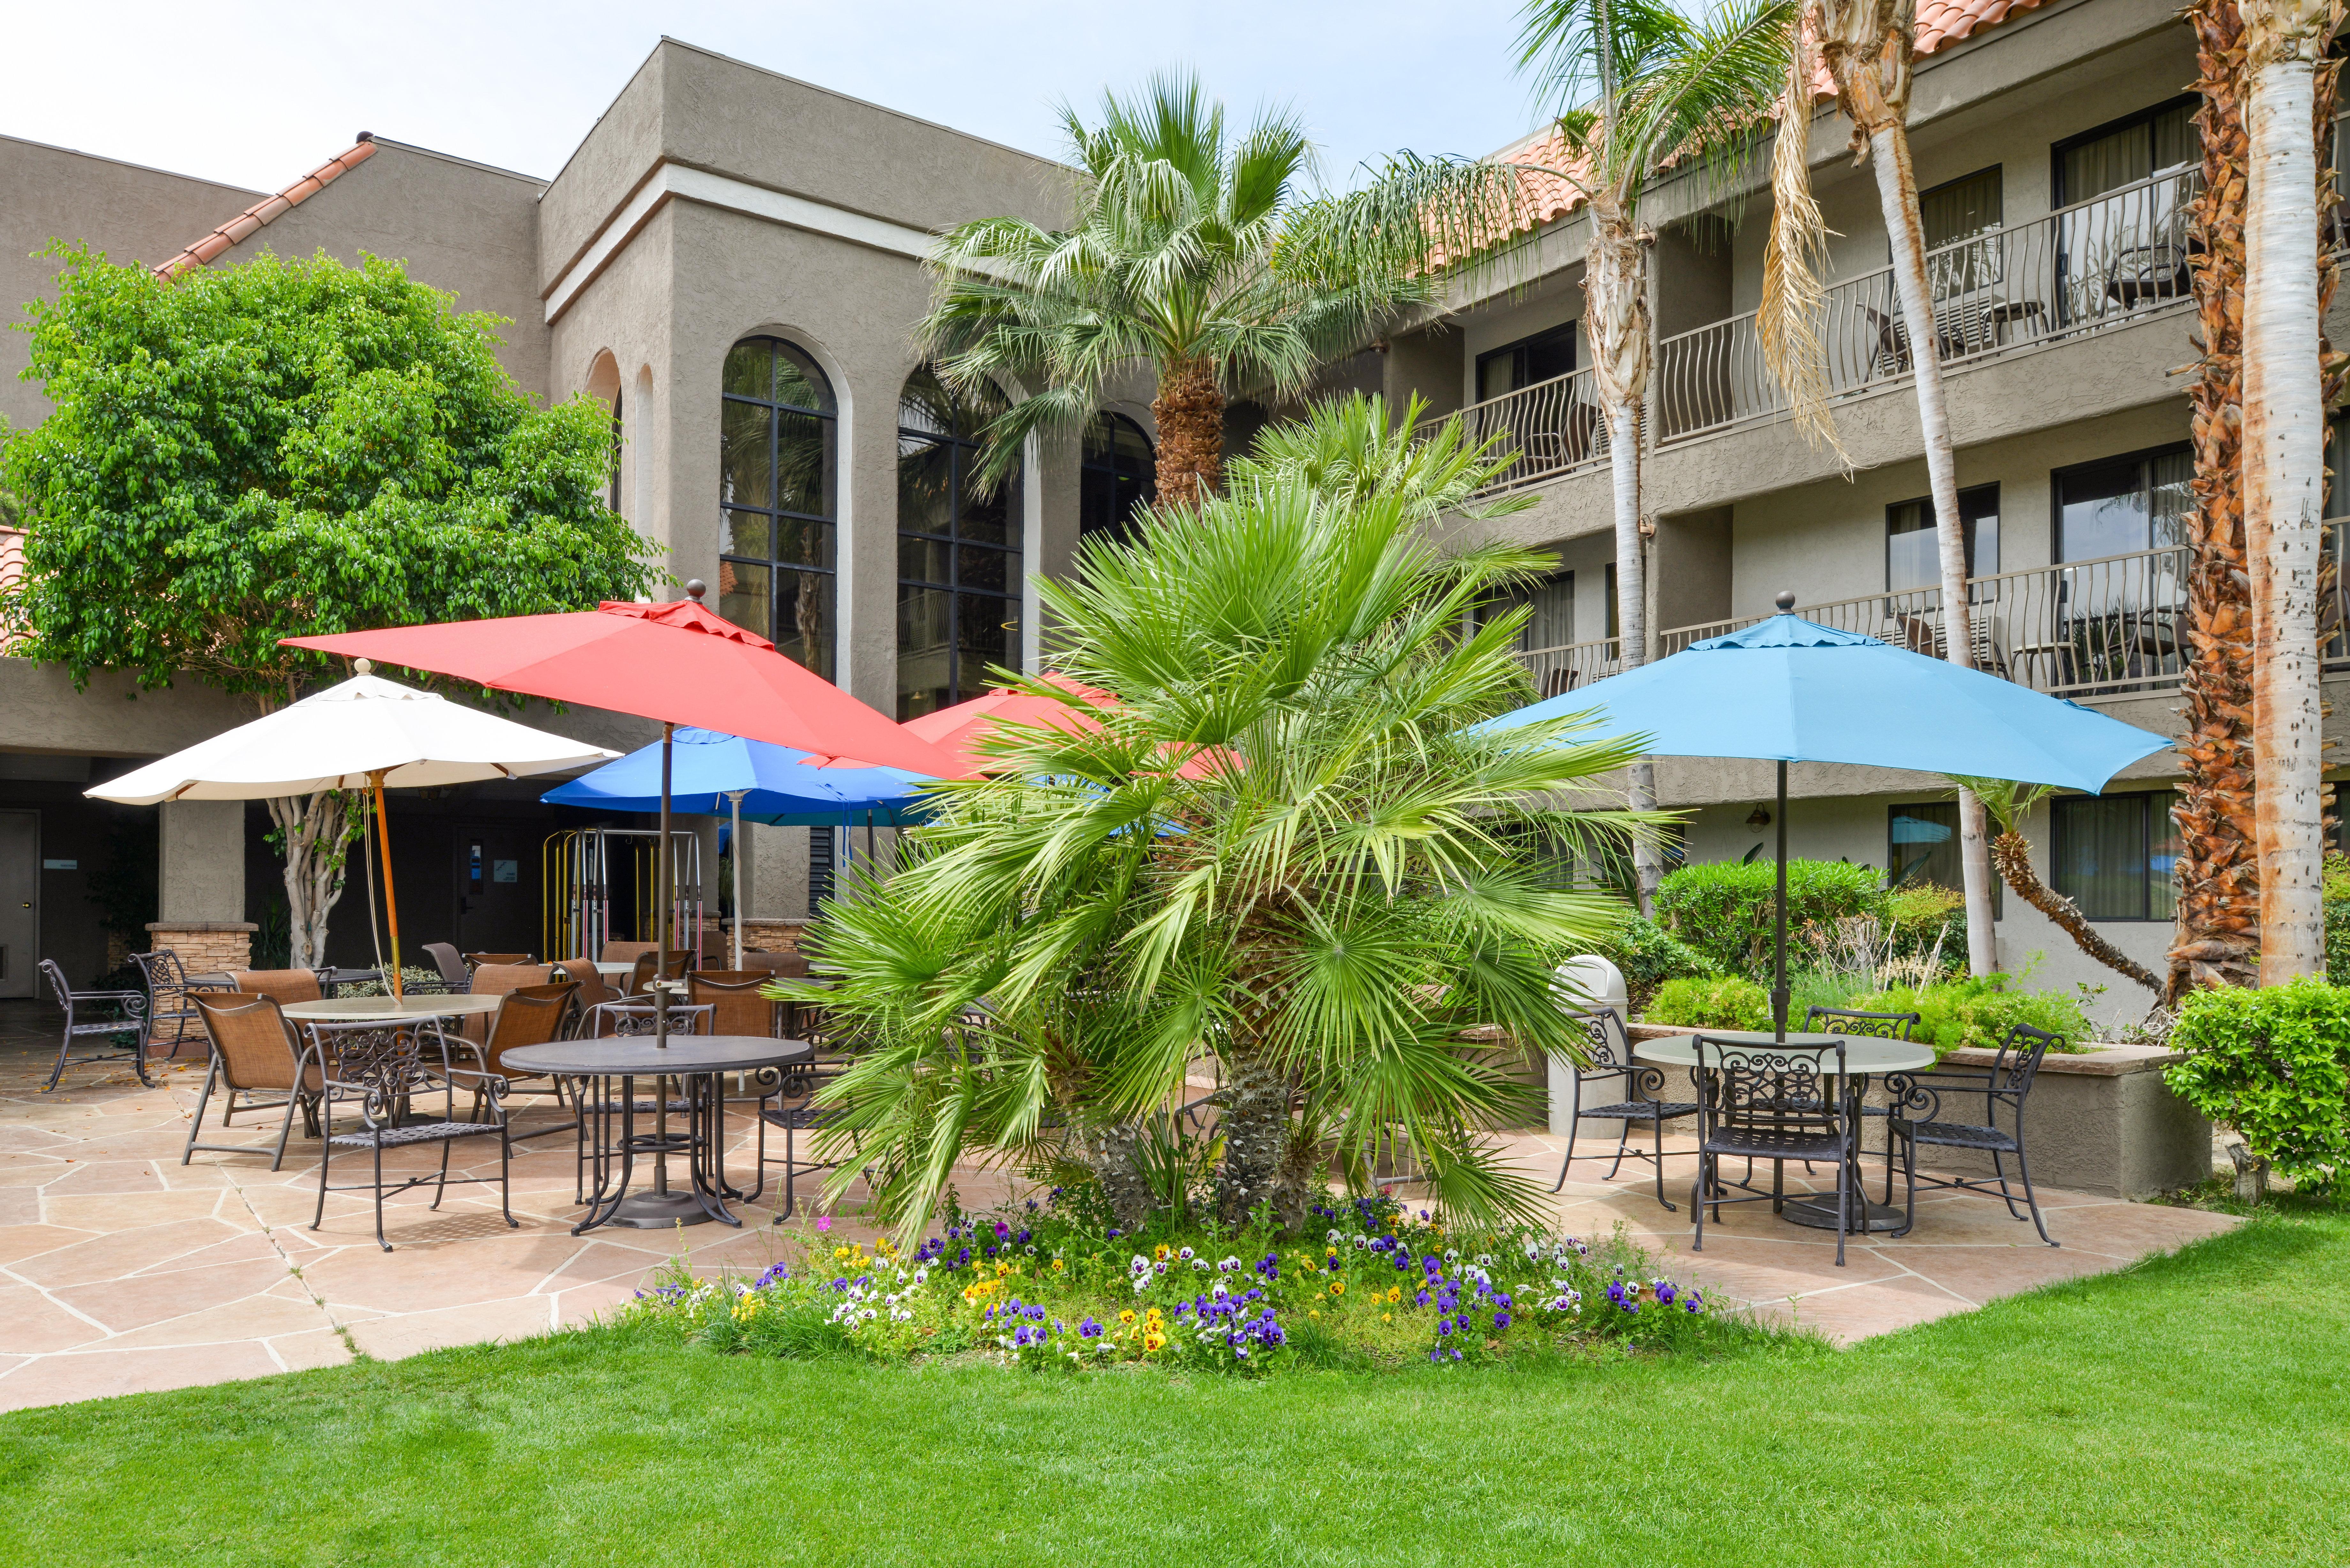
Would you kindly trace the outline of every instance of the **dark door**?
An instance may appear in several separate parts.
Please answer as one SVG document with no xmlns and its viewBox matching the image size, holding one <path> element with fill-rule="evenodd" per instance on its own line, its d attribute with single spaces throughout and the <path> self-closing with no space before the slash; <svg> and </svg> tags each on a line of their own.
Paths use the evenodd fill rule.
<svg viewBox="0 0 2350 1568">
<path fill-rule="evenodd" d="M 456 942 L 461 951 L 536 952 L 541 944 L 538 906 L 540 834 L 514 824 L 475 823 L 459 825 L 455 835 Z"/>
<path fill-rule="evenodd" d="M 39 813 L 28 811 L 0 811 L 0 998 L 20 998 L 35 996 L 39 954 Z"/>
</svg>

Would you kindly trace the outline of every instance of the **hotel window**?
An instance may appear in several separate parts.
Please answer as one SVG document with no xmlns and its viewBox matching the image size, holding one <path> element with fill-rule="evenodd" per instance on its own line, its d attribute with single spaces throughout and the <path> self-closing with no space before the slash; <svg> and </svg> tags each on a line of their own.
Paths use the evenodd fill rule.
<svg viewBox="0 0 2350 1568">
<path fill-rule="evenodd" d="M 1081 452 L 1080 539 L 1101 535 L 1118 544 L 1131 542 L 1134 514 L 1156 501 L 1155 454 L 1148 436 L 1133 420 L 1105 410 L 1087 424 Z"/>
<path fill-rule="evenodd" d="M 2096 796 L 2061 797 L 2052 802 L 2051 884 L 2057 892 L 2072 898 L 2090 920 L 2168 921 L 2174 918 L 2176 866 L 2180 841 L 2170 814 L 2177 797 L 2172 790 Z"/>
<path fill-rule="evenodd" d="M 2185 542 L 2183 518 L 2192 506 L 2192 448 L 2180 444 L 2059 470 L 2052 475 L 2056 514 L 2056 558 L 2061 562 L 2076 562 L 2178 545 Z"/>
<path fill-rule="evenodd" d="M 1923 497 L 1889 505 L 1887 512 L 1887 587 L 1888 591 L 1937 587 L 1940 583 L 1939 536 L 1931 497 Z M 1999 486 L 1995 483 L 1960 490 L 1958 498 L 1969 579 L 1996 575 L 2000 569 Z"/>
<path fill-rule="evenodd" d="M 1952 891 L 1963 892 L 1963 872 L 1957 802 L 1949 800 L 1926 803 L 1896 805 L 1889 808 L 1887 880 L 1891 888 L 1929 884 Z M 2003 919 L 2003 888 L 1995 875 L 1992 880 L 1993 919 Z"/>
<path fill-rule="evenodd" d="M 1016 668 L 1020 665 L 1023 566 L 1019 469 L 990 489 L 975 480 L 983 431 L 1007 406 L 999 393 L 959 397 L 925 367 L 905 383 L 899 411 L 899 495 L 898 719 L 912 719 L 980 695 L 986 688 L 990 665 Z"/>
<path fill-rule="evenodd" d="M 2064 208 L 2200 160 L 2192 118 L 2198 100 L 2189 95 L 2168 101 L 2058 143 L 2053 149 L 2055 206 Z"/>
<path fill-rule="evenodd" d="M 756 337 L 736 344 L 724 363 L 722 420 L 719 614 L 771 639 L 779 650 L 828 680 L 835 676 L 836 639 L 837 407 L 824 374 L 803 351 L 781 339 Z"/>
<path fill-rule="evenodd" d="M 1478 356 L 1476 362 L 1477 400 L 1482 401 L 1572 372 L 1575 368 L 1575 324 L 1571 321 Z"/>
<path fill-rule="evenodd" d="M 1572 571 L 1555 575 L 1535 585 L 1518 587 L 1495 595 L 1482 603 L 1477 618 L 1481 626 L 1518 607 L 1526 607 L 1532 612 L 1518 636 L 1518 648 L 1525 651 L 1566 646 L 1575 641 L 1574 592 L 1575 576 Z"/>
<path fill-rule="evenodd" d="M 1921 192 L 1918 201 L 1930 285 L 1935 299 L 1941 299 L 1983 288 L 2001 281 L 2001 251 L 1996 239 L 1968 246 L 1961 243 L 1983 234 L 1997 234 L 2003 223 L 2002 168 L 1994 166 Z"/>
</svg>

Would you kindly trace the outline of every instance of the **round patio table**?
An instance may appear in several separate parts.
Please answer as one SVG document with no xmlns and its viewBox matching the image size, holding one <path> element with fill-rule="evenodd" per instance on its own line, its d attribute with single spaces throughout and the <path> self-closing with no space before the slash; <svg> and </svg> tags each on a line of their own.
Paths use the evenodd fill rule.
<svg viewBox="0 0 2350 1568">
<path fill-rule="evenodd" d="M 607 980 L 628 977 L 632 974 L 635 967 L 633 961 L 592 961 L 595 968 L 600 976 Z"/>
<path fill-rule="evenodd" d="M 1874 1036 L 1790 1032 L 1782 1042 L 1773 1032 L 1700 1031 L 1706 1040 L 1739 1046 L 1818 1053 L 1823 1071 L 1833 1076 L 1836 1064 L 1834 1048 L 1843 1044 L 1847 1102 L 1855 1117 L 1871 1075 L 1898 1075 L 1932 1066 L 1936 1057 L 1931 1047 L 1924 1044 Z M 1857 1233 L 1892 1231 L 1906 1223 L 1905 1210 L 1866 1198 L 1857 1164 L 1858 1139 L 1853 1141 L 1849 1229 Z M 1696 1033 L 1641 1042 L 1633 1048 L 1636 1059 L 1654 1064 L 1697 1068 Z M 1839 1221 L 1833 1192 L 1823 1199 L 1816 1195 L 1787 1199 L 1781 1211 L 1783 1219 L 1801 1227 L 1835 1230 Z"/>
<path fill-rule="evenodd" d="M 485 1015 L 496 1012 L 502 996 L 452 993 L 394 997 L 346 997 L 286 1004 L 281 1011 L 287 1020 L 298 1023 L 340 1023 L 392 1022 L 407 1019 Z"/>
<path fill-rule="evenodd" d="M 524 1072 L 548 1074 L 572 1081 L 579 1095 L 582 1156 L 594 1171 L 584 1219 L 572 1229 L 575 1236 L 606 1224 L 650 1229 L 717 1221 L 739 1227 L 742 1221 L 726 1208 L 725 1198 L 737 1195 L 723 1176 L 725 1098 L 721 1075 L 802 1065 L 814 1059 L 813 1046 L 805 1041 L 753 1036 L 671 1034 L 665 1048 L 650 1036 L 616 1036 L 558 1042 L 508 1050 L 501 1061 Z M 672 1127 L 669 1081 L 675 1079 L 683 1092 L 684 1127 Z M 670 1187 L 669 1160 L 678 1155 L 685 1158 L 689 1181 L 682 1191 Z M 651 1189 L 630 1194 L 639 1159 L 654 1166 Z M 637 1079 L 654 1079 L 654 1099 L 649 1104 L 637 1100 Z M 650 1116 L 651 1127 L 641 1130 L 639 1119 Z"/>
</svg>

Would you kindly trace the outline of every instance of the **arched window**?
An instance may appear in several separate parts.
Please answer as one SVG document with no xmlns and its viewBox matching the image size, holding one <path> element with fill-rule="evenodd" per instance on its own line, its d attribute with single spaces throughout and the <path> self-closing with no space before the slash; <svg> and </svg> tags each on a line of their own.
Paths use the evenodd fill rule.
<svg viewBox="0 0 2350 1568">
<path fill-rule="evenodd" d="M 899 563 L 897 717 L 903 722 L 982 694 L 990 665 L 1020 666 L 1023 574 L 1019 469 L 991 492 L 974 482 L 983 429 L 1006 407 L 1000 393 L 958 398 L 926 366 L 908 379 L 899 410 Z"/>
<path fill-rule="evenodd" d="M 785 654 L 829 680 L 836 673 L 837 405 L 822 370 L 796 346 L 761 336 L 737 343 L 725 359 L 722 423 L 722 504 L 719 614 L 768 638 Z"/>
<path fill-rule="evenodd" d="M 1155 456 L 1149 439 L 1134 421 L 1114 412 L 1102 411 L 1087 423 L 1081 453 L 1080 538 L 1103 534 L 1122 544 L 1130 538 L 1134 513 L 1156 501 Z"/>
</svg>

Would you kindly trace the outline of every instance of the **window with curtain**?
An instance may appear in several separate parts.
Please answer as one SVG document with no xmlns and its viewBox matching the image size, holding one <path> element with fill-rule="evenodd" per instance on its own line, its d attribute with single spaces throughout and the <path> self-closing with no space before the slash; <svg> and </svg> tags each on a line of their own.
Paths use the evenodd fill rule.
<svg viewBox="0 0 2350 1568">
<path fill-rule="evenodd" d="M 927 366 L 908 378 L 899 410 L 899 508 L 898 719 L 913 719 L 979 695 L 986 689 L 989 666 L 1019 667 L 1023 586 L 1020 470 L 990 489 L 976 481 L 982 431 L 1007 405 L 999 392 L 958 397 Z"/>
<path fill-rule="evenodd" d="M 2002 168 L 1993 166 L 1921 192 L 1918 199 L 1924 242 L 1929 253 L 1929 278 L 1934 297 L 1939 300 L 1991 286 L 2001 280 L 2001 252 L 1997 241 L 1965 246 L 1962 242 L 2001 230 L 2003 219 Z"/>
<path fill-rule="evenodd" d="M 1939 546 L 1931 496 L 1898 503 L 1887 507 L 1887 588 L 1892 592 L 1940 585 Z M 1960 490 L 1958 498 L 1970 579 L 1996 575 L 2000 569 L 1999 486 L 1995 483 Z"/>
<path fill-rule="evenodd" d="M 1575 324 L 1571 321 L 1478 356 L 1476 365 L 1477 398 L 1482 401 L 1570 373 L 1575 369 Z"/>
<path fill-rule="evenodd" d="M 1956 892 L 1963 892 L 1963 871 L 1957 802 L 1951 799 L 1924 803 L 1894 805 L 1888 808 L 1888 886 L 1895 888 L 1929 884 Z M 1994 875 L 1991 890 L 1994 919 L 2003 918 L 2003 886 Z"/>
<path fill-rule="evenodd" d="M 1537 585 L 1513 589 L 1487 599 L 1480 607 L 1478 620 L 1482 625 L 1510 610 L 1524 606 L 1532 611 L 1517 639 L 1522 651 L 1561 647 L 1575 642 L 1574 573 L 1566 572 L 1556 575 Z"/>
<path fill-rule="evenodd" d="M 720 615 L 772 639 L 779 650 L 829 680 L 836 673 L 836 525 L 837 407 L 827 379 L 806 352 L 782 339 L 760 336 L 737 343 L 725 359 L 722 401 Z"/>
<path fill-rule="evenodd" d="M 1156 501 L 1155 453 L 1148 436 L 1132 419 L 1105 410 L 1087 423 L 1081 452 L 1080 538 L 1102 535 L 1122 543 L 1129 539 L 1134 514 Z"/>
<path fill-rule="evenodd" d="M 2053 476 L 2057 514 L 2056 557 L 2067 562 L 2178 545 L 2185 542 L 2183 517 L 2192 505 L 2193 454 L 2190 446 L 2180 444 L 2055 471 Z"/>
<path fill-rule="evenodd" d="M 2175 874 L 2180 839 L 2170 815 L 2177 793 L 2161 792 L 2057 798 L 2052 804 L 2051 887 L 2073 899 L 2091 920 L 2167 921 L 2175 917 Z"/>
<path fill-rule="evenodd" d="M 2085 202 L 2164 171 L 2200 160 L 2192 121 L 2197 101 L 2191 96 L 2176 99 L 2055 144 L 2055 205 L 2061 207 Z"/>
</svg>

